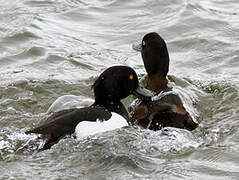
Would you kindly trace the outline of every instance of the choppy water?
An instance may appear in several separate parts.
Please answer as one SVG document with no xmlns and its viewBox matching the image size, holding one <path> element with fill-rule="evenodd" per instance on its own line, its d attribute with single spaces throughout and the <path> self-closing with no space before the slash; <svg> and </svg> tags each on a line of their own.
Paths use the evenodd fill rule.
<svg viewBox="0 0 239 180">
<path fill-rule="evenodd" d="M 239 96 L 238 92 L 239 84 L 238 78 L 239 54 L 239 7 L 238 0 L 157 0 L 143 0 L 137 1 L 115 0 L 64 0 L 60 1 L 40 0 L 17 0 L 5 1 L 0 2 L 0 126 L 0 179 L 203 179 L 239 179 Z M 158 32 L 167 42 L 171 60 L 170 65 L 170 82 L 177 89 L 181 89 L 200 116 L 200 126 L 193 132 L 170 128 L 156 132 L 130 127 L 108 132 L 78 141 L 70 137 L 62 140 L 50 150 L 38 153 L 34 152 L 40 143 L 34 135 L 25 135 L 24 131 L 40 123 L 48 111 L 53 111 L 69 107 L 76 107 L 86 106 L 92 103 L 93 94 L 90 88 L 97 75 L 109 66 L 120 64 L 132 66 L 142 77 L 145 73 L 140 54 L 131 49 L 132 44 L 140 41 L 143 35 L 152 31 Z M 127 98 L 124 102 L 128 106 L 132 99 Z"/>
</svg>

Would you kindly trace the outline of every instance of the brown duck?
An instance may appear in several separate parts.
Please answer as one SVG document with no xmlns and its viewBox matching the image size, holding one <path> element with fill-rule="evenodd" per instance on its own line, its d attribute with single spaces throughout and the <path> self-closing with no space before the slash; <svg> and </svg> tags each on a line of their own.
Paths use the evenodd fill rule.
<svg viewBox="0 0 239 180">
<path fill-rule="evenodd" d="M 148 128 L 152 130 L 158 130 L 164 127 L 173 127 L 191 130 L 194 130 L 198 125 L 192 118 L 185 108 L 179 96 L 173 93 L 172 89 L 168 87 L 167 75 L 169 68 L 169 56 L 166 44 L 162 37 L 158 34 L 154 32 L 146 34 L 143 38 L 142 43 L 138 46 L 132 47 L 136 50 L 141 51 L 143 62 L 148 75 L 148 80 L 146 86 L 146 88 L 158 94 L 161 93 L 165 94 L 159 100 L 155 101 L 143 101 L 136 107 L 134 109 L 132 113 L 131 121 L 139 125 L 144 128 Z"/>
</svg>

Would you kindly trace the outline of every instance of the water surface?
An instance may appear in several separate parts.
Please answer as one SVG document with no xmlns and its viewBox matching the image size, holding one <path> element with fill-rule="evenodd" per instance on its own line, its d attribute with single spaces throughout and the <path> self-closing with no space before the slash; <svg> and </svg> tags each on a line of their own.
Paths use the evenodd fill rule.
<svg viewBox="0 0 239 180">
<path fill-rule="evenodd" d="M 182 0 L 142 0 L 138 1 L 114 0 L 74 0 L 54 1 L 13 0 L 9 1 L 1 1 L 0 10 L 0 148 L 0 179 L 203 179 L 239 179 L 239 117 L 238 73 L 239 41 L 239 5 L 237 0 Z M 35 135 L 25 135 L 24 131 L 39 124 L 47 116 L 47 112 L 72 107 L 81 107 L 89 105 L 93 102 L 93 94 L 90 88 L 94 81 L 101 72 L 112 65 L 127 65 L 133 67 L 141 77 L 146 73 L 139 53 L 133 51 L 131 47 L 133 43 L 137 43 L 147 32 L 157 31 L 167 42 L 170 56 L 170 68 L 169 77 L 171 85 L 183 94 L 185 104 L 191 105 L 190 110 L 200 117 L 200 126 L 193 132 L 171 128 L 167 128 L 157 132 L 140 129 L 136 127 L 127 127 L 97 135 L 78 141 L 71 137 L 65 138 L 51 149 L 40 153 L 35 153 L 40 142 Z M 133 99 L 129 98 L 123 101 L 127 107 Z"/>
</svg>

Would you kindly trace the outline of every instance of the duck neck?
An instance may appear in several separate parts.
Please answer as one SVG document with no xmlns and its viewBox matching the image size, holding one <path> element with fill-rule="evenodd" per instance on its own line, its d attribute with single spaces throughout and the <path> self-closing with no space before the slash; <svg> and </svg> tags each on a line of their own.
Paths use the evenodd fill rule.
<svg viewBox="0 0 239 180">
<path fill-rule="evenodd" d="M 107 101 L 102 103 L 100 102 L 96 102 L 93 104 L 91 105 L 94 106 L 100 106 L 105 108 L 111 112 L 114 112 L 121 115 L 122 116 L 127 120 L 129 119 L 129 116 L 127 111 L 125 107 L 122 103 L 121 101 Z"/>
<path fill-rule="evenodd" d="M 153 75 L 148 75 L 147 89 L 151 90 L 152 91 L 157 93 L 157 94 L 161 92 L 161 91 L 165 91 L 169 90 L 168 84 L 168 80 L 167 80 L 166 76 L 163 76 L 159 74 L 155 74 Z"/>
</svg>

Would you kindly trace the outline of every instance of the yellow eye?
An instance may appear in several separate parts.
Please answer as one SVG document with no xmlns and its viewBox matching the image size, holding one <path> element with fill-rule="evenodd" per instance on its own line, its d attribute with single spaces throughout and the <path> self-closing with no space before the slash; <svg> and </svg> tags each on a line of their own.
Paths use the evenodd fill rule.
<svg viewBox="0 0 239 180">
<path fill-rule="evenodd" d="M 130 75 L 129 78 L 130 79 L 132 80 L 133 79 L 133 75 Z"/>
<path fill-rule="evenodd" d="M 142 46 L 146 46 L 146 42 L 144 41 L 142 41 Z"/>
</svg>

